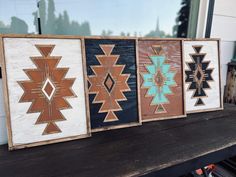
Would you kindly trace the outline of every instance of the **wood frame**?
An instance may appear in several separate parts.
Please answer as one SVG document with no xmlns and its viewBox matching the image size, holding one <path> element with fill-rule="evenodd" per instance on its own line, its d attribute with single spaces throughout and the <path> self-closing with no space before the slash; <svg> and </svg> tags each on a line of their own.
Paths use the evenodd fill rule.
<svg viewBox="0 0 236 177">
<path fill-rule="evenodd" d="M 219 83 L 220 99 L 220 107 L 216 108 L 208 109 L 202 109 L 191 111 L 187 111 L 187 114 L 196 113 L 207 112 L 223 110 L 224 109 L 223 104 L 223 96 L 221 88 L 221 70 L 220 55 L 221 57 L 220 48 L 220 40 L 221 42 L 220 38 L 200 38 L 196 39 L 188 38 L 183 38 L 182 41 L 182 53 L 184 53 L 184 42 L 187 41 L 215 41 L 217 42 L 218 56 L 218 61 L 219 69 L 218 67 L 219 77 Z M 183 59 L 184 61 L 184 58 Z M 186 90 L 185 91 L 186 93 Z"/>
<path fill-rule="evenodd" d="M 137 106 L 138 114 L 138 122 L 136 123 L 129 123 L 118 125 L 111 126 L 107 126 L 100 128 L 91 129 L 91 132 L 98 132 L 103 131 L 116 129 L 125 128 L 136 126 L 138 126 L 142 125 L 141 114 L 141 108 L 139 102 L 140 102 L 139 97 L 140 91 L 138 87 L 139 78 L 138 71 L 138 59 L 137 46 L 138 48 L 137 40 L 139 40 L 135 37 L 117 37 L 95 36 L 91 37 L 87 36 L 85 37 L 84 38 L 84 45 L 86 39 L 95 39 L 99 40 L 103 39 L 108 40 L 134 40 L 135 42 L 135 50 L 136 64 L 137 88 L 137 102 L 138 108 Z M 87 61 L 86 55 L 85 44 L 84 46 L 84 50 L 85 66 L 86 66 L 85 69 L 87 69 L 86 59 Z M 90 114 L 90 105 L 88 101 L 87 106 L 87 108 L 89 112 L 89 116 Z M 88 87 L 86 87 L 87 95 L 87 99 L 89 99 L 89 96 Z M 86 81 L 88 80 L 88 76 L 86 71 Z"/>
<path fill-rule="evenodd" d="M 186 117 L 186 113 L 192 113 L 207 112 L 212 111 L 223 110 L 223 96 L 221 88 L 221 76 L 220 53 L 220 39 L 216 38 L 207 39 L 175 38 L 149 38 L 141 37 L 143 38 L 133 37 L 104 37 L 100 36 L 86 37 L 70 35 L 33 35 L 29 34 L 25 35 L 11 34 L 7 34 L 5 35 L 0 35 L 0 66 L 2 67 L 3 83 L 4 103 L 6 115 L 7 120 L 6 121 L 8 134 L 8 138 L 9 150 L 25 148 L 55 143 L 73 140 L 77 139 L 86 138 L 91 136 L 91 132 L 96 132 L 121 128 L 124 128 L 141 125 L 143 121 L 144 122 L 163 120 Z M 39 142 L 13 146 L 12 137 L 12 132 L 10 116 L 10 111 L 8 87 L 7 78 L 5 58 L 4 49 L 4 45 L 3 38 L 27 38 L 50 39 L 77 39 L 81 41 L 82 62 L 83 68 L 84 86 L 85 102 L 86 110 L 87 130 L 87 134 L 75 136 L 64 138 L 60 138 L 51 140 L 41 141 Z M 86 60 L 85 43 L 85 39 L 103 39 L 110 40 L 108 39 L 121 40 L 135 40 L 135 46 L 136 63 L 137 95 L 137 106 L 138 114 L 139 118 L 137 123 L 128 123 L 119 125 L 109 126 L 98 128 L 91 130 L 90 117 L 89 102 L 89 98 L 87 82 L 87 69 Z M 142 120 L 141 108 L 140 87 L 139 61 L 138 46 L 139 41 L 143 40 L 168 41 L 179 41 L 181 46 L 182 70 L 183 79 L 182 77 L 183 102 L 184 106 L 183 115 L 179 116 L 175 116 L 155 118 L 147 120 Z M 195 111 L 186 111 L 186 102 L 185 79 L 185 63 L 183 53 L 184 55 L 184 45 L 183 45 L 185 41 L 217 41 L 218 54 L 219 74 L 220 107 L 211 109 L 203 109 Z"/>
<path fill-rule="evenodd" d="M 82 67 L 84 68 L 83 66 L 85 62 L 85 60 L 83 57 L 83 37 L 79 36 L 75 36 L 57 35 L 31 35 L 11 34 L 7 34 L 5 35 L 0 35 L 0 62 L 2 67 L 3 77 L 3 86 L 4 100 L 4 104 L 6 115 L 6 122 L 8 138 L 8 149 L 11 150 L 19 149 L 37 146 L 50 144 L 68 141 L 85 138 L 90 137 L 91 137 L 90 117 L 87 110 L 86 111 L 87 132 L 87 134 L 78 135 L 64 138 L 61 138 L 43 141 L 36 142 L 32 143 L 16 145 L 13 145 L 12 137 L 12 133 L 11 120 L 10 113 L 9 96 L 7 76 L 6 69 L 5 57 L 4 50 L 5 52 L 3 39 L 6 38 L 19 38 L 50 39 L 76 39 L 81 41 L 81 48 L 82 56 L 81 54 L 82 62 Z M 86 87 L 87 86 L 84 69 L 83 68 L 84 87 Z M 85 97 L 85 104 L 86 106 L 88 100 L 86 98 L 87 98 L 86 94 L 86 90 L 84 90 Z"/>
<path fill-rule="evenodd" d="M 185 83 L 185 70 L 184 66 L 183 51 L 182 53 L 183 47 L 183 38 L 164 38 L 146 37 L 141 37 L 137 39 L 139 40 L 138 41 L 171 41 L 179 41 L 180 43 L 181 56 L 182 76 L 182 83 L 183 105 L 183 115 L 175 116 L 159 117 L 155 117 L 151 119 L 145 120 L 142 119 L 142 122 L 147 122 L 163 120 L 173 119 L 180 118 L 185 118 L 187 117 L 186 106 L 186 100 L 185 87 L 184 89 Z M 141 106 L 141 97 L 140 99 L 139 97 L 140 103 Z M 140 84 L 139 82 L 139 87 L 137 88 L 142 89 L 140 88 Z M 139 62 L 138 64 L 138 69 L 139 67 Z M 142 113 L 141 116 L 142 118 Z M 139 96 L 140 97 L 140 93 Z"/>
</svg>

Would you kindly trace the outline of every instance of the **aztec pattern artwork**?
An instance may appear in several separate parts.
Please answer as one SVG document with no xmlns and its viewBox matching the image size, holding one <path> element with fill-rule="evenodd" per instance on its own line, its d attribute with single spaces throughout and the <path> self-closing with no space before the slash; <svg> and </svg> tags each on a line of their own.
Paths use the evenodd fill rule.
<svg viewBox="0 0 236 177">
<path fill-rule="evenodd" d="M 218 49 L 218 45 L 217 41 L 184 41 L 184 49 L 185 71 L 185 78 L 186 100 L 186 106 L 187 112 L 191 112 L 221 108 L 220 80 L 219 73 L 219 62 Z"/>
<path fill-rule="evenodd" d="M 76 139 L 89 136 L 89 123 L 86 116 L 83 68 L 82 58 L 81 43 L 80 39 L 75 40 L 67 39 L 46 39 L 14 38 L 4 38 L 5 61 L 9 96 L 10 122 L 11 141 L 9 145 L 13 147 L 32 145 L 35 143 L 50 143 L 50 141 L 62 141 L 67 138 Z"/>
<path fill-rule="evenodd" d="M 171 94 L 169 95 L 173 94 L 170 87 L 176 86 L 176 82 L 174 80 L 175 73 L 171 71 L 170 70 L 170 64 L 165 63 L 167 58 L 163 55 L 161 55 L 162 49 L 161 45 L 157 46 L 153 45 L 152 48 L 155 54 L 156 55 L 150 56 L 150 58 L 152 62 L 153 63 L 149 65 L 145 65 L 145 69 L 146 68 L 148 72 L 146 73 L 141 73 L 142 77 L 144 81 L 142 86 L 140 87 L 143 88 L 147 88 L 148 90 L 146 94 L 146 97 L 151 96 L 153 97 L 151 104 L 152 105 L 157 105 L 157 109 L 156 109 L 155 113 L 166 113 L 166 111 L 163 105 L 164 104 L 168 104 L 169 100 L 167 99 L 166 95 Z"/>
<path fill-rule="evenodd" d="M 200 53 L 203 46 L 202 45 L 196 46 L 192 45 L 194 46 L 192 46 L 195 52 L 194 54 L 190 54 L 191 57 L 193 61 L 191 62 L 186 62 L 187 65 L 189 69 L 185 70 L 186 78 L 185 82 L 188 83 L 190 83 L 188 88 L 187 91 L 192 90 L 194 91 L 192 97 L 193 98 L 197 98 L 195 105 L 196 106 L 204 105 L 204 103 L 202 99 L 203 98 L 207 96 L 206 91 L 206 89 L 210 89 L 210 87 L 209 82 L 213 81 L 213 79 L 211 75 L 213 71 L 213 69 L 212 68 L 208 68 L 210 61 L 204 61 L 204 60 L 206 53 Z"/>
<path fill-rule="evenodd" d="M 141 99 L 141 112 L 143 121 L 147 121 L 170 118 L 185 116 L 183 97 L 183 77 L 182 72 L 181 47 L 181 41 L 140 40 L 139 43 L 139 70 L 141 77 L 140 76 Z"/>
<path fill-rule="evenodd" d="M 33 63 L 36 65 L 37 69 L 25 69 L 24 71 L 31 80 L 21 81 L 17 81 L 23 89 L 24 93 L 21 98 L 19 102 L 32 102 L 32 103 L 27 112 L 28 113 L 41 112 L 37 120 L 36 124 L 47 123 L 47 125 L 42 135 L 46 134 L 57 133 L 61 132 L 60 128 L 54 123 L 57 121 L 62 121 L 66 120 L 62 113 L 59 110 L 64 109 L 72 108 L 68 101 L 66 101 L 65 97 L 77 97 L 71 87 L 76 79 L 74 78 L 65 79 L 65 76 L 69 69 L 70 68 L 57 68 L 57 66 L 62 57 L 60 56 L 50 56 L 51 53 L 55 46 L 53 45 L 34 45 L 38 49 L 42 56 L 30 57 Z"/>
<path fill-rule="evenodd" d="M 114 128 L 120 126 L 127 124 L 138 124 L 139 122 L 137 98 L 136 64 L 135 45 L 135 40 L 117 40 L 90 39 L 85 40 L 86 57 L 89 88 L 88 87 L 89 95 L 90 117 L 92 130 L 102 130 L 108 127 Z"/>
</svg>

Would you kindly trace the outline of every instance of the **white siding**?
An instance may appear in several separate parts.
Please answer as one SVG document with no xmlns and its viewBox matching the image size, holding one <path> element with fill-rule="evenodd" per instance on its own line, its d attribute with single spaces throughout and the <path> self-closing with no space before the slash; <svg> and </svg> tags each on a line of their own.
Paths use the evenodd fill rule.
<svg viewBox="0 0 236 177">
<path fill-rule="evenodd" d="M 214 14 L 217 14 L 225 16 L 231 16 L 236 17 L 236 13 L 235 8 L 236 3 L 235 0 L 215 0 Z"/>
<path fill-rule="evenodd" d="M 236 25 L 236 17 L 224 16 L 214 14 L 213 17 L 213 21 L 211 35 L 214 37 L 219 37 L 223 39 L 221 40 L 228 41 L 232 41 L 236 40 L 236 31 L 235 33 Z M 235 0 L 235 4 L 236 6 L 236 2 Z"/>
<path fill-rule="evenodd" d="M 223 88 L 226 82 L 227 63 L 233 58 L 234 48 L 234 41 L 236 41 L 236 12 L 234 7 L 236 6 L 236 1 L 234 0 L 215 0 L 215 4 L 214 9 L 212 26 L 211 35 L 212 38 L 221 38 L 221 59 L 222 79 L 222 86 Z"/>
</svg>

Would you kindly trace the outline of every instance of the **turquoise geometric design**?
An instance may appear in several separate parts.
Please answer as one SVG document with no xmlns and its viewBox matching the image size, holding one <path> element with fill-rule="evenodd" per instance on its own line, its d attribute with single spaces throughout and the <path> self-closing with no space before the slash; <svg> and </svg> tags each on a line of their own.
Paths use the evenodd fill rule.
<svg viewBox="0 0 236 177">
<path fill-rule="evenodd" d="M 177 85 L 174 79 L 176 73 L 170 71 L 170 64 L 165 63 L 166 59 L 167 58 L 163 55 L 159 55 L 162 51 L 162 47 L 160 46 L 152 46 L 152 48 L 157 55 L 149 56 L 150 60 L 151 58 L 152 64 L 150 65 L 145 65 L 145 67 L 148 72 L 149 73 L 141 73 L 142 76 L 144 81 L 142 85 L 142 88 L 148 88 L 148 92 L 147 90 L 145 97 L 153 97 L 152 102 L 151 100 L 151 105 L 157 105 L 157 109 L 156 109 L 155 113 L 165 113 L 166 111 L 164 107 L 163 108 L 163 104 L 168 104 L 169 102 L 168 97 L 167 99 L 166 95 L 172 94 L 172 90 L 169 88 Z"/>
</svg>

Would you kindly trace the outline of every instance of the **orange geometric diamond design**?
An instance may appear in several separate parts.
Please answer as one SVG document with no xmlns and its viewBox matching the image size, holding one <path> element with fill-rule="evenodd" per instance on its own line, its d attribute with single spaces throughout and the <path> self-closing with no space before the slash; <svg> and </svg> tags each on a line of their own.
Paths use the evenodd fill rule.
<svg viewBox="0 0 236 177">
<path fill-rule="evenodd" d="M 113 49 L 116 45 L 100 45 L 100 47 L 105 55 L 96 55 L 97 60 L 99 61 L 100 65 L 90 66 L 95 75 L 91 75 L 87 78 L 91 85 L 89 88 L 89 94 L 96 94 L 96 95 L 92 103 L 102 103 L 99 113 L 107 112 L 104 122 L 116 121 L 120 119 L 118 119 L 114 112 L 117 111 L 121 111 L 122 109 L 118 101 L 126 101 L 127 99 L 123 93 L 123 92 L 132 91 L 128 85 L 127 81 L 131 74 L 122 74 L 122 73 L 126 65 L 118 65 L 116 64 L 119 58 L 119 55 L 111 55 Z"/>
<path fill-rule="evenodd" d="M 42 56 L 30 57 L 33 62 L 37 68 L 35 69 L 24 69 L 24 71 L 30 80 L 22 81 L 17 81 L 24 91 L 24 93 L 18 102 L 33 102 L 26 113 L 34 113 L 41 112 L 35 124 L 42 124 L 46 123 L 47 125 L 44 130 L 43 135 L 62 132 L 56 124 L 55 122 L 60 121 L 64 121 L 66 120 L 60 110 L 72 108 L 65 98 L 72 97 L 76 97 L 75 93 L 72 90 L 72 86 L 76 78 L 64 78 L 70 68 L 56 68 L 61 59 L 61 56 L 50 56 L 52 51 L 55 46 L 53 45 L 35 45 L 38 50 Z"/>
</svg>

